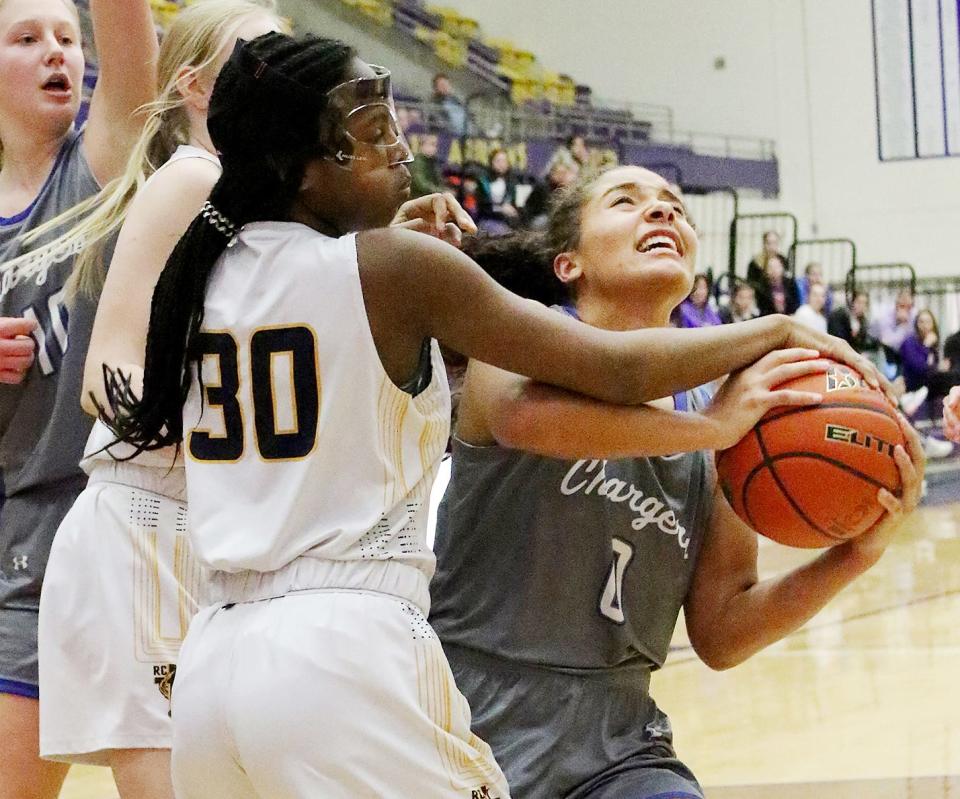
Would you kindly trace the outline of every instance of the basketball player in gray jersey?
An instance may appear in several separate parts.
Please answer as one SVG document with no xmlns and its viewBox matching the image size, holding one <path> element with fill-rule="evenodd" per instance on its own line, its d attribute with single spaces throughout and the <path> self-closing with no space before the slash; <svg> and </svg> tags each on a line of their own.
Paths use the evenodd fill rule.
<svg viewBox="0 0 960 799">
<path fill-rule="evenodd" d="M 773 405 L 816 403 L 820 396 L 772 389 L 792 377 L 825 369 L 815 350 L 775 350 L 727 381 L 710 403 L 701 389 L 641 407 L 618 407 L 549 388 L 478 362 L 469 365 L 453 447 L 452 478 L 438 513 L 431 621 L 442 641 L 459 687 L 471 704 L 474 731 L 491 745 L 517 799 L 701 799 L 703 790 L 673 750 L 671 725 L 648 692 L 651 673 L 663 665 L 681 607 L 695 651 L 712 668 L 729 668 L 798 627 L 882 554 L 902 518 L 918 502 L 923 460 L 916 436 L 904 423 L 908 446 L 895 454 L 904 486 L 901 500 L 881 490 L 878 498 L 888 512 L 872 531 L 775 580 L 757 581 L 755 534 L 739 521 L 715 486 L 710 450 L 730 446 Z M 521 293 L 525 280 L 541 300 L 550 298 L 537 264 L 565 285 L 573 301 L 559 309 L 597 327 L 622 330 L 666 326 L 672 309 L 690 293 L 698 244 L 681 202 L 662 178 L 644 169 L 623 166 L 577 184 L 559 199 L 544 240 L 521 238 L 514 244 L 499 242 L 471 253 L 483 266 Z"/>
<path fill-rule="evenodd" d="M 157 41 L 146 0 L 93 0 L 90 4 L 100 60 L 100 75 L 85 129 L 77 131 L 73 124 L 80 105 L 84 68 L 78 12 L 71 0 L 0 0 L 0 383 L 0 470 L 0 739 L 4 744 L 0 779 L 0 796 L 55 796 L 65 767 L 40 762 L 37 739 L 37 616 L 42 576 L 54 533 L 86 480 L 78 465 L 91 424 L 78 405 L 84 359 L 94 315 L 94 302 L 83 299 L 68 304 L 66 286 L 76 253 L 42 247 L 56 234 L 30 239 L 29 235 L 48 221 L 96 194 L 99 188 L 121 172 L 144 120 L 133 112 L 153 97 Z"/>
</svg>

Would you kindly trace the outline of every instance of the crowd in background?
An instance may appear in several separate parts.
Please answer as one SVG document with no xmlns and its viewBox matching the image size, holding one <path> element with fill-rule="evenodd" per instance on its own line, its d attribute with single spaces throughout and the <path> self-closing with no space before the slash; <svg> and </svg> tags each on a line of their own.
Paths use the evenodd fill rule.
<svg viewBox="0 0 960 799">
<path fill-rule="evenodd" d="M 849 342 L 857 351 L 869 354 L 892 382 L 899 397 L 901 408 L 910 418 L 920 421 L 939 419 L 943 401 L 954 386 L 960 386 L 960 331 L 942 338 L 937 319 L 929 308 L 917 308 L 913 292 L 903 287 L 892 301 L 871 309 L 869 293 L 857 290 L 847 301 L 834 303 L 834 293 L 824 280 L 821 265 L 815 262 L 808 263 L 799 279 L 789 272 L 787 259 L 780 251 L 780 237 L 775 231 L 764 233 L 762 250 L 749 262 L 746 279 L 735 281 L 727 297 L 714 291 L 707 274 L 698 274 L 691 294 L 677 310 L 673 320 L 678 326 L 693 327 L 742 321 L 766 314 L 783 313 L 791 315 L 809 327 L 837 336 Z M 929 435 L 924 444 L 929 457 L 944 457 L 953 453 L 951 444 Z"/>
<path fill-rule="evenodd" d="M 807 262 L 801 275 L 793 275 L 778 232 L 764 232 L 761 249 L 748 264 L 745 279 L 736 279 L 722 293 L 707 273 L 697 274 L 691 294 L 674 313 L 673 324 L 685 328 L 736 322 L 776 313 L 791 315 L 809 327 L 844 338 L 860 352 L 869 353 L 893 382 L 905 413 L 923 419 L 938 419 L 943 399 L 954 385 L 960 385 L 960 333 L 941 339 L 937 321 L 930 309 L 917 309 L 911 292 L 905 288 L 892 304 L 871 309 L 869 295 L 863 291 L 842 302 L 825 280 L 821 263 Z M 576 180 L 581 170 L 598 165 L 582 135 L 573 135 L 555 150 L 541 176 L 515 175 L 505 148 L 492 149 L 486 164 L 468 162 L 461 166 L 440 163 L 437 134 L 420 135 L 420 148 L 411 167 L 413 197 L 446 190 L 453 191 L 483 233 L 500 236 L 520 227 L 543 229 L 554 192 Z M 466 132 L 470 123 L 464 103 L 455 93 L 447 74 L 434 75 L 432 101 L 442 110 L 449 130 Z M 931 437 L 927 443 L 927 455 L 940 458 L 953 453 L 950 444 Z"/>
</svg>

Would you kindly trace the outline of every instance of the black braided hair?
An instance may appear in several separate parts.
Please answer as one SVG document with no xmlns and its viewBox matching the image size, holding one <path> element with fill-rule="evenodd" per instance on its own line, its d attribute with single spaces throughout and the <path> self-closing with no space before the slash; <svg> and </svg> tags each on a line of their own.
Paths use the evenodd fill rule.
<svg viewBox="0 0 960 799">
<path fill-rule="evenodd" d="M 269 33 L 250 41 L 239 41 L 215 83 L 207 122 L 212 141 L 220 155 L 223 172 L 210 194 L 209 203 L 222 216 L 198 215 L 175 247 L 160 276 L 153 296 L 146 349 L 143 396 L 138 402 L 126 376 L 107 373 L 107 388 L 112 414 L 100 413 L 120 438 L 133 445 L 139 452 L 182 442 L 182 409 L 192 381 L 190 363 L 200 364 L 196 341 L 202 322 L 207 283 L 213 268 L 225 249 L 234 230 L 217 220 L 226 218 L 237 229 L 248 222 L 287 219 L 308 161 L 317 155 L 327 91 L 343 81 L 355 52 L 341 41 L 308 35 L 296 38 L 280 33 Z"/>
</svg>

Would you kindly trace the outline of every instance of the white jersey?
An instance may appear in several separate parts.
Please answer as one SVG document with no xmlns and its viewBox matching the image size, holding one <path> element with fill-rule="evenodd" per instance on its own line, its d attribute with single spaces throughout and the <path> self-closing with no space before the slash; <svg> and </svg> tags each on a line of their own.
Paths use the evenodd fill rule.
<svg viewBox="0 0 960 799">
<path fill-rule="evenodd" d="M 133 455 L 135 450 L 131 445 L 116 441 L 116 437 L 105 424 L 98 420 L 93 427 L 85 447 L 83 459 L 80 465 L 88 474 L 92 474 L 98 462 L 106 461 L 113 463 L 116 458 L 126 459 Z M 141 452 L 132 462 L 139 466 L 156 468 L 166 470 L 172 468 L 179 470 L 183 468 L 182 457 L 176 454 L 176 448 L 171 446 L 166 449 Z M 180 145 L 168 160 L 148 178 L 141 190 L 145 190 L 157 175 L 175 162 L 190 158 L 199 158 L 210 162 L 220 167 L 219 159 L 206 150 L 192 145 Z"/>
<path fill-rule="evenodd" d="M 207 290 L 201 339 L 203 390 L 195 376 L 184 409 L 184 441 L 192 543 L 199 560 L 233 585 L 259 580 L 297 560 L 353 573 L 377 566 L 413 566 L 424 592 L 435 562 L 425 539 L 429 493 L 449 432 L 450 397 L 438 344 L 430 342 L 430 384 L 415 397 L 397 387 L 384 371 L 370 330 L 359 278 L 354 234 L 333 239 L 295 222 L 263 222 L 246 225 L 213 269 Z"/>
<path fill-rule="evenodd" d="M 108 765 L 115 749 L 166 749 L 171 746 L 170 692 L 181 642 L 198 606 L 203 578 L 187 542 L 184 468 L 181 457 L 174 461 L 175 447 L 138 454 L 127 443 L 119 442 L 105 424 L 97 420 L 89 437 L 81 465 L 91 477 L 56 532 L 48 561 L 39 610 L 39 666 L 43 705 L 40 711 L 40 748 L 43 758 Z M 219 165 L 214 155 L 196 147 L 181 146 L 162 168 L 186 158 L 200 158 Z"/>
</svg>

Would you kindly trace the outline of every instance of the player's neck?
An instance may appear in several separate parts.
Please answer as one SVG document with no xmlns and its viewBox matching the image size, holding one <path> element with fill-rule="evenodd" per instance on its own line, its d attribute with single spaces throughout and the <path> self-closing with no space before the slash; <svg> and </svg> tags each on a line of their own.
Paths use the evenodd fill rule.
<svg viewBox="0 0 960 799">
<path fill-rule="evenodd" d="M 577 299 L 576 308 L 580 319 L 595 327 L 616 331 L 624 331 L 668 326 L 673 305 L 668 302 L 653 304 L 628 301 L 622 298 L 615 302 L 608 299 L 592 296 L 584 296 Z"/>
<path fill-rule="evenodd" d="M 325 217 L 309 208 L 306 204 L 295 201 L 291 209 L 289 216 L 290 221 L 297 222 L 306 225 L 323 234 L 335 238 L 342 236 L 346 231 L 340 229 L 336 222 L 326 219 Z"/>
<path fill-rule="evenodd" d="M 3 200 L 0 204 L 0 216 L 10 216 L 30 203 L 40 191 L 52 168 L 63 141 L 59 139 L 51 139 L 31 141 L 12 137 L 12 143 L 4 143 L 2 162 L 0 169 L 0 196 Z"/>
</svg>

